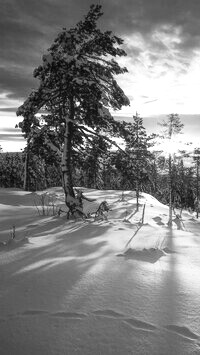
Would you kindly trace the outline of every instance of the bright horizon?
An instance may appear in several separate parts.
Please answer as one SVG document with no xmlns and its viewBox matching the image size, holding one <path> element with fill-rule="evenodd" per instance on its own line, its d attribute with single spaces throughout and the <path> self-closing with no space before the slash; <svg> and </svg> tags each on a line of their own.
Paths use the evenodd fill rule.
<svg viewBox="0 0 200 355">
<path fill-rule="evenodd" d="M 5 115 L 6 121 L 1 125 L 0 132 L 0 145 L 4 152 L 19 152 L 25 148 L 26 144 L 26 140 L 22 137 L 21 130 L 15 127 L 20 121 L 20 117 L 16 117 L 16 115 L 12 113 L 7 112 Z M 200 114 L 198 115 L 179 115 L 182 123 L 185 124 L 180 138 L 183 143 L 192 143 L 193 148 L 200 146 L 200 139 L 199 135 L 200 127 Z M 146 117 L 139 116 L 143 118 L 143 124 L 148 134 L 161 132 L 161 128 L 158 124 L 167 119 L 167 113 L 162 115 L 154 115 Z M 115 115 L 115 120 L 122 120 L 130 122 L 133 120 L 132 118 L 134 114 L 128 116 L 122 115 L 122 111 L 120 115 Z M 7 119 L 9 119 L 9 125 L 8 127 Z M 191 150 L 191 146 L 189 149 Z"/>
</svg>

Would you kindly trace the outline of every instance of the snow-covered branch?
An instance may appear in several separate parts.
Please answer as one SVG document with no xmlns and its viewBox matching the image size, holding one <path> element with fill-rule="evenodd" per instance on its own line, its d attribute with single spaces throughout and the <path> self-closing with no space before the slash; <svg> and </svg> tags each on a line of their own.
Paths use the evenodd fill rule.
<svg viewBox="0 0 200 355">
<path fill-rule="evenodd" d="M 111 144 L 115 146 L 126 155 L 128 154 L 118 145 L 118 144 L 108 137 L 98 133 L 94 131 L 92 131 L 84 126 L 76 126 L 80 129 L 81 129 L 82 132 L 83 130 L 91 134 L 91 135 L 95 135 L 101 138 L 102 138 L 107 141 Z"/>
</svg>

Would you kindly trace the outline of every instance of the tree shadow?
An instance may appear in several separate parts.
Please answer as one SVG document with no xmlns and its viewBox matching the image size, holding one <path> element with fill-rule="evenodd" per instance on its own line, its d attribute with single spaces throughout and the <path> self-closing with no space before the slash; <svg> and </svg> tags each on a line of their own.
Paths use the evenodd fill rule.
<svg viewBox="0 0 200 355">
<path fill-rule="evenodd" d="M 46 230 L 46 233 L 37 234 L 37 237 L 41 237 L 40 242 L 34 241 L 35 237 L 23 239 L 20 241 L 14 241 L 5 247 L 1 249 L 1 255 L 10 260 L 10 264 L 14 264 L 14 258 L 11 257 L 13 252 L 19 245 L 19 250 L 18 259 L 16 265 L 13 269 L 14 271 L 13 275 L 17 274 L 16 271 L 20 273 L 20 269 L 24 270 L 32 264 L 37 265 L 38 262 L 38 270 L 41 269 L 40 264 L 41 260 L 45 260 L 48 264 L 50 259 L 54 265 L 65 263 L 70 263 L 71 260 L 76 260 L 77 267 L 84 264 L 84 261 L 88 261 L 88 264 L 93 263 L 96 259 L 101 257 L 106 254 L 105 246 L 108 244 L 104 235 L 110 227 L 109 225 L 104 226 L 88 225 L 79 225 L 79 229 L 64 231 L 61 225 L 60 233 L 54 236 L 55 228 Z M 33 271 L 37 271 L 37 267 L 35 266 Z M 31 268 L 27 268 L 27 270 L 31 270 Z M 92 257 L 94 253 L 94 258 Z M 45 265 L 44 261 L 43 265 Z"/>
<path fill-rule="evenodd" d="M 33 193 L 31 192 L 26 192 L 23 190 L 18 189 L 20 188 L 1 188 L 0 195 L 1 193 L 1 199 L 0 203 L 4 205 L 19 206 L 32 206 L 34 205 L 33 200 Z"/>
<path fill-rule="evenodd" d="M 165 224 L 163 223 L 161 217 L 157 216 L 153 218 L 152 219 L 160 226 Z"/>
<path fill-rule="evenodd" d="M 29 238 L 29 243 L 22 245 L 17 249 L 12 247 L 8 248 L 7 251 L 1 251 L 1 262 L 0 283 L 9 295 L 8 301 L 2 297 L 2 303 L 0 307 L 0 311 L 8 302 L 13 304 L 13 309 L 18 310 L 28 302 L 27 293 L 28 289 L 31 303 L 31 309 L 38 308 L 40 304 L 44 305 L 46 297 L 48 300 L 47 307 L 51 307 L 58 308 L 62 307 L 63 300 L 84 277 L 93 270 L 99 262 L 108 256 L 111 252 L 109 248 L 107 239 L 105 235 L 108 231 L 110 227 L 109 225 L 93 225 L 84 225 L 77 230 L 65 232 L 61 230 L 60 234 L 54 235 L 54 231 L 49 230 L 46 236 L 41 235 L 41 239 Z"/>
<path fill-rule="evenodd" d="M 165 256 L 165 254 L 162 250 L 151 248 L 150 249 L 136 250 L 130 248 L 123 254 L 117 256 L 122 256 L 126 259 L 124 260 L 136 260 L 153 264 L 157 262 L 161 257 Z"/>
</svg>

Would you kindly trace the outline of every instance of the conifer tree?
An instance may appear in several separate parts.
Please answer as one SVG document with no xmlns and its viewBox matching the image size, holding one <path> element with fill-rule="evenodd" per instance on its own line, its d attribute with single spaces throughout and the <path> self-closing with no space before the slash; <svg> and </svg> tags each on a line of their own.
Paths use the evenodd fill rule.
<svg viewBox="0 0 200 355">
<path fill-rule="evenodd" d="M 196 185 L 195 183 L 196 187 L 196 197 L 195 202 L 196 212 L 196 216 L 198 219 L 199 215 L 199 173 L 200 157 L 200 150 L 199 148 L 195 148 L 193 156 L 193 159 L 195 163 L 196 167 L 195 166 L 196 174 Z"/>
<path fill-rule="evenodd" d="M 0 186 L 3 187 L 16 187 L 21 188 L 23 184 L 23 179 L 22 174 L 23 168 L 22 155 L 18 153 L 0 153 Z"/>
<path fill-rule="evenodd" d="M 138 212 L 139 206 L 139 195 L 142 183 L 148 180 L 148 171 L 149 159 L 151 155 L 148 149 L 150 145 L 149 142 L 149 137 L 147 137 L 146 130 L 143 125 L 143 120 L 136 112 L 136 116 L 133 116 L 133 122 L 126 125 L 127 134 L 125 138 L 126 142 L 126 150 L 128 157 L 129 162 L 127 167 L 129 171 L 128 174 L 130 174 L 132 180 L 135 181 L 136 197 L 136 209 Z"/>
<path fill-rule="evenodd" d="M 59 33 L 47 54 L 43 56 L 43 62 L 34 72 L 34 77 L 40 80 L 38 89 L 32 92 L 24 103 L 17 111 L 17 115 L 22 115 L 25 119 L 19 124 L 27 139 L 33 139 L 33 133 L 43 135 L 45 142 L 61 160 L 62 180 L 66 203 L 71 213 L 79 209 L 79 203 L 74 194 L 72 176 L 72 170 L 73 148 L 78 147 L 83 150 L 85 139 L 89 139 L 94 136 L 103 136 L 107 141 L 111 142 L 110 136 L 118 134 L 121 126 L 110 114 L 109 109 L 119 110 L 124 105 L 129 105 L 129 101 L 115 79 L 115 75 L 126 73 L 127 69 L 122 67 L 112 58 L 126 56 L 125 51 L 120 48 L 124 40 L 114 35 L 109 31 L 102 32 L 97 27 L 97 21 L 102 14 L 100 5 L 92 5 L 85 19 L 69 30 L 64 29 Z M 49 113 L 40 117 L 35 115 L 42 109 Z"/>
<path fill-rule="evenodd" d="M 163 139 L 167 140 L 170 148 L 170 146 L 172 141 L 177 134 L 180 134 L 184 126 L 181 122 L 179 115 L 173 113 L 168 115 L 168 119 L 160 124 L 163 128 Z M 171 227 L 172 225 L 172 215 L 173 209 L 172 182 L 172 167 L 173 159 L 171 150 L 169 148 L 168 159 L 168 176 L 169 196 L 169 217 L 168 226 Z"/>
</svg>

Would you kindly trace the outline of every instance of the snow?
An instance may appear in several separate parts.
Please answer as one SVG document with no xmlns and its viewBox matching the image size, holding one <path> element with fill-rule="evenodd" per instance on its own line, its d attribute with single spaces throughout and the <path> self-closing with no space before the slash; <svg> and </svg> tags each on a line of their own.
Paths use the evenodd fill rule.
<svg viewBox="0 0 200 355">
<path fill-rule="evenodd" d="M 97 200 L 93 202 L 84 201 L 84 210 L 96 209 L 99 203 L 106 199 L 111 209 L 108 214 L 108 221 L 94 221 L 94 217 L 85 221 L 80 219 L 67 221 L 64 213 L 59 216 L 39 216 L 33 202 L 35 194 L 15 189 L 0 189 L 0 213 L 1 219 L 0 242 L 0 320 L 1 328 L 0 337 L 1 355 L 54 354 L 130 354 L 169 355 L 200 354 L 200 228 L 200 223 L 193 215 L 186 211 L 182 214 L 183 230 L 178 230 L 175 222 L 171 230 L 167 227 L 168 215 L 168 207 L 163 205 L 150 195 L 143 193 L 140 198 L 140 212 L 136 212 L 136 192 L 126 191 L 122 200 L 122 191 L 104 191 L 83 189 L 84 196 Z M 61 188 L 53 188 L 46 191 L 57 196 L 57 204 L 62 205 L 64 198 Z M 144 203 L 145 207 L 144 224 L 140 225 Z M 16 236 L 14 240 L 9 239 L 14 225 Z"/>
</svg>

